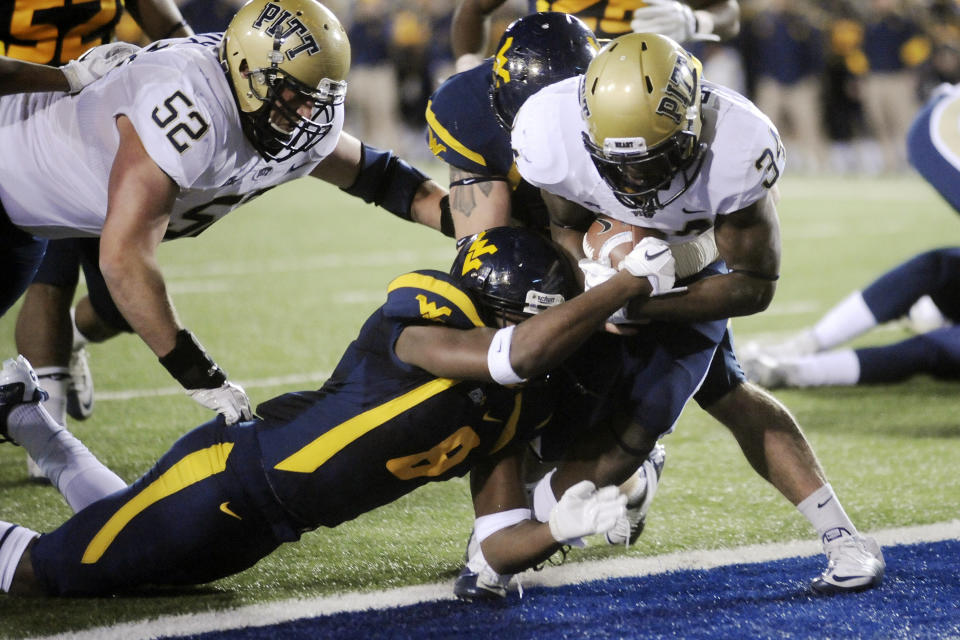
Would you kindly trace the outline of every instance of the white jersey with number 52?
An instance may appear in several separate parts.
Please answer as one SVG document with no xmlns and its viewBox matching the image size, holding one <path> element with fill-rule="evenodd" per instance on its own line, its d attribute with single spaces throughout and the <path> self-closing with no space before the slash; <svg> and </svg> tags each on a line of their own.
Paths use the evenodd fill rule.
<svg viewBox="0 0 960 640">
<path fill-rule="evenodd" d="M 336 146 L 343 124 L 343 106 L 337 106 L 331 131 L 311 149 L 282 162 L 266 162 L 243 135 L 235 100 L 217 55 L 221 34 L 205 34 L 190 38 L 159 41 L 142 50 L 74 96 L 58 93 L 17 94 L 0 100 L 0 200 L 13 223 L 43 237 L 99 236 L 107 212 L 107 186 L 119 139 L 115 119 L 122 114 L 131 121 L 148 155 L 181 189 L 171 212 L 166 239 L 196 235 L 233 209 L 267 189 L 310 172 Z"/>
<path fill-rule="evenodd" d="M 582 133 L 586 130 L 578 99 L 579 77 L 573 77 L 545 88 L 527 100 L 517 114 L 511 135 L 518 169 L 525 180 L 555 195 L 633 225 L 657 229 L 665 233 L 671 242 L 682 241 L 713 226 L 716 216 L 735 212 L 758 200 L 774 185 L 784 169 L 784 150 L 778 133 L 771 121 L 743 96 L 727 88 L 704 81 L 702 88 L 702 131 L 700 141 L 708 145 L 701 170 L 686 192 L 650 217 L 644 217 L 619 202 L 597 171 L 583 143 Z M 664 200 L 683 186 L 678 176 L 660 198 Z"/>
</svg>

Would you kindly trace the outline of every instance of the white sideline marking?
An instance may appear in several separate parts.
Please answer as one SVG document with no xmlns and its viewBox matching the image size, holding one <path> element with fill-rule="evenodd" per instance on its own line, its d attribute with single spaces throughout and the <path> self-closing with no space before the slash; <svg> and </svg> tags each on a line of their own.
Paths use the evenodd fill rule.
<svg viewBox="0 0 960 640">
<path fill-rule="evenodd" d="M 375 251 L 357 254 L 333 253 L 264 260 L 237 260 L 205 262 L 201 265 L 164 265 L 164 272 L 167 279 L 185 278 L 190 279 L 224 276 L 233 279 L 244 276 L 337 269 L 346 269 L 353 270 L 363 267 L 377 267 L 412 264 L 423 266 L 434 262 L 447 269 L 455 254 L 451 243 L 451 248 L 438 249 L 386 251 Z"/>
<path fill-rule="evenodd" d="M 296 619 L 352 611 L 389 608 L 433 601 L 452 599 L 452 580 L 441 583 L 405 587 L 379 592 L 345 594 L 306 599 L 296 599 L 248 606 L 215 612 L 165 616 L 146 621 L 120 624 L 49 636 L 38 640 L 134 640 L 183 635 L 269 625 Z M 675 570 L 712 568 L 735 564 L 761 562 L 792 557 L 807 557 L 821 553 L 820 544 L 814 540 L 752 545 L 729 549 L 688 551 L 643 558 L 613 558 L 600 561 L 572 563 L 559 566 L 548 566 L 541 572 L 528 571 L 520 576 L 524 586 L 536 585 L 557 586 L 609 578 L 650 575 Z M 949 522 L 882 530 L 869 533 L 885 546 L 960 538 L 960 519 Z"/>
<path fill-rule="evenodd" d="M 325 381 L 332 373 L 328 371 L 316 371 L 308 373 L 272 377 L 245 381 L 241 380 L 236 382 L 246 389 L 253 388 L 280 386 Z M 180 395 L 184 393 L 182 387 L 175 386 L 147 389 L 136 389 L 116 391 L 96 391 L 96 401 L 127 400 L 142 398 L 175 395 Z"/>
</svg>

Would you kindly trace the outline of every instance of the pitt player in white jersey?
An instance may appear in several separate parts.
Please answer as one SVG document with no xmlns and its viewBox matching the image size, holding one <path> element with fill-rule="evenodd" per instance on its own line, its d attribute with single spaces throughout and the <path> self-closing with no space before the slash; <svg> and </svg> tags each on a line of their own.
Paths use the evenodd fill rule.
<svg viewBox="0 0 960 640">
<path fill-rule="evenodd" d="M 631 415 L 616 444 L 622 452 L 609 455 L 615 483 L 629 470 L 623 455 L 646 456 L 660 436 L 672 429 L 680 408 L 696 390 L 719 340 L 729 335 L 726 318 L 762 312 L 772 299 L 779 270 L 780 247 L 776 183 L 784 168 L 784 150 L 774 125 L 746 99 L 731 90 L 702 81 L 700 64 L 673 40 L 657 34 L 632 33 L 613 40 L 598 53 L 583 76 L 559 82 L 536 93 L 522 105 L 514 122 L 511 141 L 522 178 L 542 189 L 556 237 L 572 253 L 581 255 L 579 230 L 593 213 L 602 213 L 632 225 L 660 230 L 667 238 L 644 237 L 649 259 L 661 254 L 670 245 L 712 230 L 721 260 L 683 281 L 680 295 L 660 296 L 630 303 L 630 319 L 651 321 L 635 335 L 626 337 L 620 364 L 632 376 L 609 401 Z M 750 449 L 764 452 L 761 467 L 789 471 L 790 482 L 776 484 L 817 530 L 829 560 L 827 570 L 813 580 L 813 589 L 823 592 L 863 589 L 879 584 L 885 571 L 882 553 L 874 540 L 860 535 L 842 508 L 799 428 L 781 431 L 758 424 L 741 436 L 751 444 L 743 450 L 752 463 Z M 588 288 L 615 273 L 618 265 L 604 266 L 582 262 Z M 553 490 L 563 490 L 569 479 L 553 477 Z M 763 405 L 781 407 L 771 396 Z M 777 452 L 769 446 L 776 439 Z"/>
<path fill-rule="evenodd" d="M 9 149 L 39 148 L 44 154 L 18 154 L 7 162 L 0 183 L 0 196 L 10 220 L 22 229 L 47 237 L 101 235 L 108 209 L 107 184 L 119 144 L 115 119 L 122 116 L 129 120 L 147 154 L 180 189 L 172 206 L 164 239 L 196 235 L 231 210 L 269 188 L 310 172 L 336 147 L 342 128 L 344 83 L 338 84 L 316 127 L 324 130 L 296 152 L 289 150 L 271 157 L 255 148 L 236 124 L 238 113 L 227 76 L 222 71 L 217 54 L 223 34 L 206 34 L 188 38 L 159 41 L 135 54 L 70 100 L 57 93 L 24 94 L 0 101 L 0 144 Z M 51 181 L 53 163 L 68 167 Z M 30 186 L 43 183 L 47 187 L 38 193 Z M 20 118 L 24 112 L 33 114 L 27 120 Z M 304 130 L 293 134 L 308 137 Z"/>
<path fill-rule="evenodd" d="M 779 268 L 779 226 L 776 213 L 776 182 L 784 167 L 784 150 L 774 125 L 748 101 L 731 90 L 701 81 L 699 63 L 674 41 L 656 34 L 629 34 L 611 42 L 598 55 L 584 76 L 555 84 L 534 95 L 521 108 L 514 123 L 512 142 L 521 176 L 547 193 L 553 221 L 564 227 L 576 226 L 581 218 L 598 211 L 633 225 L 655 229 L 667 234 L 667 242 L 678 242 L 709 230 L 715 231 L 718 248 L 730 271 L 719 281 L 692 282 L 686 295 L 652 301 L 642 312 L 656 314 L 662 307 L 667 318 L 712 319 L 755 313 L 766 307 L 772 297 Z M 577 251 L 572 235 L 560 239 L 573 253 Z"/>
<path fill-rule="evenodd" d="M 686 240 L 713 227 L 717 216 L 731 214 L 769 197 L 784 166 L 784 150 L 774 124 L 744 97 L 729 89 L 701 80 L 697 61 L 679 48 L 662 72 L 663 85 L 647 93 L 640 109 L 651 109 L 648 130 L 635 137 L 608 137 L 595 143 L 595 136 L 605 134 L 604 111 L 621 110 L 621 105 L 598 104 L 592 117 L 584 117 L 601 98 L 596 95 L 605 88 L 595 84 L 597 76 L 580 76 L 552 85 L 530 98 L 518 112 L 512 136 L 518 167 L 524 178 L 551 193 L 597 213 L 602 213 L 633 225 L 656 229 L 666 234 L 669 243 Z M 636 69 L 636 86 L 653 79 L 657 70 L 645 67 Z M 607 54 L 612 57 L 628 43 L 617 41 Z M 657 42 L 667 46 L 668 41 L 660 37 Z M 629 111 L 623 110 L 625 121 L 630 119 Z M 638 180 L 630 179 L 641 172 L 645 174 Z"/>
<path fill-rule="evenodd" d="M 4 97 L 0 105 L 0 239 L 0 315 L 18 299 L 36 270 L 47 238 L 100 235 L 100 266 L 109 291 L 126 320 L 194 399 L 232 422 L 252 415 L 243 389 L 229 381 L 188 330 L 181 328 L 155 258 L 160 241 L 199 234 L 231 210 L 272 187 L 307 174 L 322 179 L 404 218 L 439 224 L 441 188 L 390 152 L 371 148 L 341 130 L 350 50 L 346 34 L 336 17 L 317 0 L 253 0 L 240 9 L 224 33 L 160 41 L 132 55 L 76 95 L 45 93 Z"/>
</svg>

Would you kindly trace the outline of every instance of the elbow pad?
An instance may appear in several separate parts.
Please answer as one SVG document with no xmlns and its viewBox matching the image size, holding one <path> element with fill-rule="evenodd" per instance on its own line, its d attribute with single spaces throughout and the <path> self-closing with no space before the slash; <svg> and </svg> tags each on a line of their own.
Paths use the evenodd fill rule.
<svg viewBox="0 0 960 640">
<path fill-rule="evenodd" d="M 405 220 L 411 220 L 411 205 L 420 185 L 430 177 L 397 156 L 391 150 L 383 150 L 361 143 L 361 170 L 352 186 L 341 189 L 349 194 L 381 207 Z"/>
<path fill-rule="evenodd" d="M 714 231 L 712 228 L 693 239 L 685 242 L 671 245 L 671 251 L 675 260 L 676 278 L 679 280 L 694 275 L 719 258 L 719 253 L 715 242 Z"/>
</svg>

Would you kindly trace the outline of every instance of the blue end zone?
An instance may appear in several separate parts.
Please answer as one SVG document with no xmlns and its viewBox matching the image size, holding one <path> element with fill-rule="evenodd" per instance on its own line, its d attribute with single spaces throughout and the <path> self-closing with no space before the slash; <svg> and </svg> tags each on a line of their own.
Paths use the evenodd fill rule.
<svg viewBox="0 0 960 640">
<path fill-rule="evenodd" d="M 556 588 L 536 587 L 527 589 L 521 602 L 513 592 L 506 602 L 482 605 L 445 601 L 374 611 L 344 613 L 263 627 L 208 633 L 191 637 L 209 640 L 224 638 L 409 638 L 494 637 L 503 640 L 527 638 L 739 638 L 779 640 L 789 638 L 939 638 L 960 636 L 960 540 L 883 548 L 888 571 L 881 587 L 857 594 L 815 596 L 808 589 L 809 580 L 825 568 L 822 555 L 763 563 L 734 565 L 708 570 L 687 570 L 637 578 L 612 579 Z"/>
</svg>

